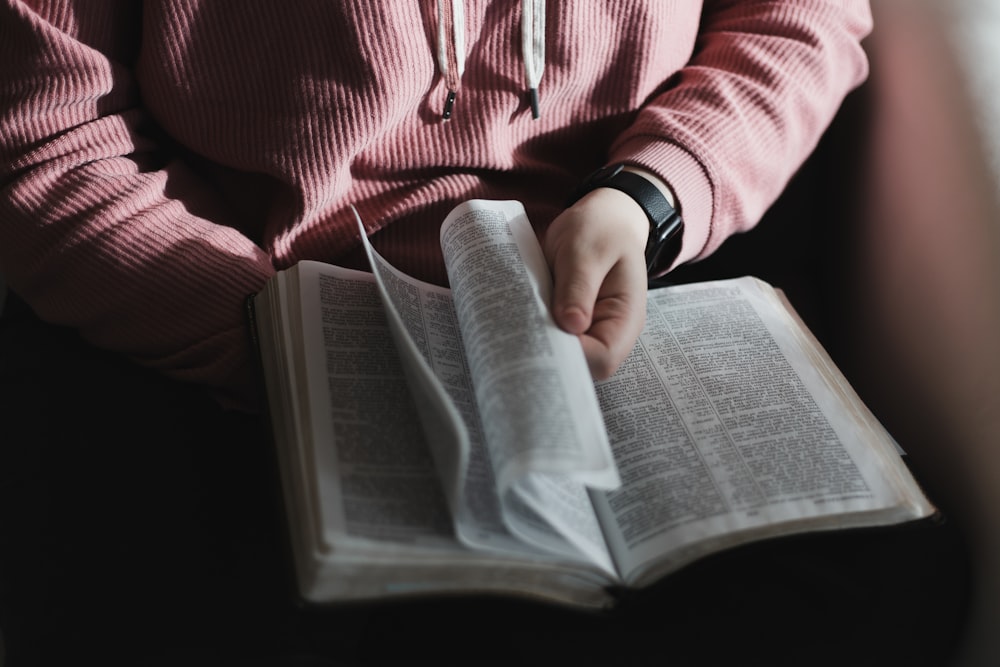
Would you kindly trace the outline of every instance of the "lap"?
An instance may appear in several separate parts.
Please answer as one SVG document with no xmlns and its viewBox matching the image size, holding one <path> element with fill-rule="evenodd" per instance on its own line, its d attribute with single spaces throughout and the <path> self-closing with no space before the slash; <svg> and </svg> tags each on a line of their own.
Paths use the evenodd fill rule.
<svg viewBox="0 0 1000 667">
<path fill-rule="evenodd" d="M 750 546 L 709 558 L 630 598 L 612 613 L 585 614 L 523 601 L 468 597 L 357 605 L 321 610 L 299 608 L 292 593 L 273 458 L 263 419 L 223 411 L 191 388 L 170 382 L 84 344 L 74 333 L 42 324 L 17 306 L 0 321 L 0 587 L 0 622 L 5 633 L 10 667 L 94 654 L 107 663 L 142 664 L 142 658 L 172 657 L 190 664 L 219 664 L 214 660 L 296 656 L 310 664 L 393 664 L 404 661 L 568 662 L 630 664 L 672 656 L 679 665 L 764 662 L 771 664 L 940 664 L 960 632 L 968 585 L 963 541 L 949 523 L 796 538 Z"/>
<path fill-rule="evenodd" d="M 230 623 L 252 621 L 229 617 L 243 602 L 261 610 L 283 593 L 264 575 L 277 569 L 277 515 L 266 436 L 257 418 L 221 411 L 192 389 L 163 379 L 83 343 L 73 332 L 42 324 L 15 303 L 0 325 L 0 560 L 5 595 L 0 596 L 0 612 L 11 662 L 19 652 L 78 655 L 83 647 L 109 652 L 159 644 L 172 635 L 181 643 L 224 638 Z"/>
</svg>

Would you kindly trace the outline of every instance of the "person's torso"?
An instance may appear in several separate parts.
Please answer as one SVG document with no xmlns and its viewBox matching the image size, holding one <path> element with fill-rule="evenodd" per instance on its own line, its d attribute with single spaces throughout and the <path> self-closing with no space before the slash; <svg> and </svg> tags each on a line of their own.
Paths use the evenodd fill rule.
<svg viewBox="0 0 1000 667">
<path fill-rule="evenodd" d="M 636 109 L 691 57 L 701 9 L 701 2 L 638 0 L 595 2 L 549 2 L 545 11 L 544 70 L 540 85 L 540 118 L 533 119 L 529 103 L 522 32 L 522 3 L 516 0 L 464 2 L 464 69 L 450 120 L 441 118 L 448 90 L 436 52 L 440 45 L 438 13 L 434 2 L 247 1 L 238 3 L 175 0 L 147 3 L 137 70 L 144 104 L 158 124 L 188 151 L 231 200 L 248 227 L 281 267 L 306 258 L 336 261 L 357 247 L 357 235 L 349 206 L 355 204 L 370 228 L 386 228 L 375 237 L 390 259 L 417 274 L 441 282 L 434 254 L 438 222 L 456 202 L 472 197 L 513 198 L 524 202 L 534 223 L 545 224 L 560 209 L 574 183 L 604 160 L 609 143 L 630 121 Z M 444 45 L 454 47 L 455 33 L 446 33 Z"/>
</svg>

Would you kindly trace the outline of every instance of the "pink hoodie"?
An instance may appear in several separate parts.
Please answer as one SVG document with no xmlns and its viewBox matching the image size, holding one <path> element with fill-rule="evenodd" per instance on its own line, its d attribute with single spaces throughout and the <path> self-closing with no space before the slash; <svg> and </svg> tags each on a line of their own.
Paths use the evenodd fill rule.
<svg viewBox="0 0 1000 667">
<path fill-rule="evenodd" d="M 707 256 L 729 235 L 753 226 L 816 144 L 846 94 L 866 77 L 867 62 L 859 43 L 872 27 L 868 3 L 859 0 L 711 1 L 621 0 L 538 3 L 533 36 L 524 36 L 521 2 L 473 0 L 455 4 L 418 2 L 164 0 L 160 2 L 4 0 L 0 6 L 0 274 L 46 320 L 79 328 L 87 339 L 177 377 L 239 396 L 247 386 L 250 355 L 241 304 L 277 269 L 308 258 L 361 266 L 349 204 L 356 204 L 379 249 L 403 270 L 432 281 L 444 281 L 437 241 L 438 222 L 457 202 L 474 197 L 522 200 L 535 226 L 544 228 L 586 174 L 606 162 L 623 161 L 659 174 L 676 193 L 686 224 L 681 261 Z M 441 119 L 449 88 L 458 90 L 450 120 Z M 540 117 L 534 120 L 527 90 L 537 85 Z"/>
</svg>

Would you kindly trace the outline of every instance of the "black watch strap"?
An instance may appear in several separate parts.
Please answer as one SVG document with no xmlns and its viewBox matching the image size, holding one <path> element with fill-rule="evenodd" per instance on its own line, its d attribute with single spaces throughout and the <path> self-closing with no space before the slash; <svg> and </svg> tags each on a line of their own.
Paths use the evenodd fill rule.
<svg viewBox="0 0 1000 667">
<path fill-rule="evenodd" d="M 592 190 L 602 187 L 618 189 L 633 198 L 644 211 L 650 223 L 650 229 L 645 254 L 647 273 L 652 276 L 668 269 L 680 252 L 683 223 L 681 216 L 656 185 L 640 175 L 624 170 L 624 164 L 614 164 L 599 169 L 592 174 L 574 194 L 569 204 L 574 203 Z"/>
</svg>

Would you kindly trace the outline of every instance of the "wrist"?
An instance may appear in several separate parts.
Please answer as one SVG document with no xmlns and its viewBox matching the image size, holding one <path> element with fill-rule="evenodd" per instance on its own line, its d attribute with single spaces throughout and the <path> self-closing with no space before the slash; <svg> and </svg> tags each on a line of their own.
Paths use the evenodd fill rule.
<svg viewBox="0 0 1000 667">
<path fill-rule="evenodd" d="M 639 253 L 643 253 L 648 240 L 650 225 L 642 207 L 627 194 L 617 189 L 606 187 L 599 187 L 584 195 L 573 207 L 582 206 L 585 214 L 603 227 L 614 226 L 614 235 L 628 241 L 630 245 L 635 246 Z"/>
<path fill-rule="evenodd" d="M 670 269 L 680 252 L 684 225 L 679 213 L 675 207 L 673 193 L 662 179 L 644 170 L 619 163 L 603 167 L 592 173 L 572 197 L 570 204 L 599 189 L 609 189 L 618 190 L 633 201 L 645 215 L 648 230 L 645 248 L 645 258 L 648 276 L 660 275 Z"/>
</svg>

